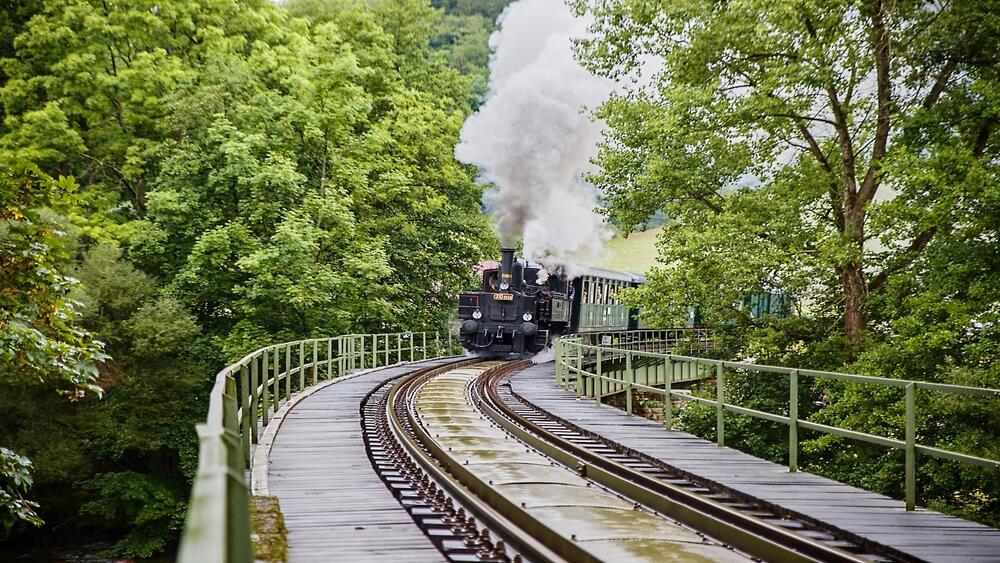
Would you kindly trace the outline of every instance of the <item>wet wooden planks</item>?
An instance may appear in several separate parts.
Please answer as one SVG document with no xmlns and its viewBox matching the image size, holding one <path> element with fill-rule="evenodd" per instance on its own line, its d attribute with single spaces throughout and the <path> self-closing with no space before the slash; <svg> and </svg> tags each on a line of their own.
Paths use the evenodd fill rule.
<svg viewBox="0 0 1000 563">
<path fill-rule="evenodd" d="M 680 470 L 809 519 L 822 522 L 856 536 L 920 559 L 935 562 L 1000 562 L 1000 530 L 925 509 L 907 512 L 903 502 L 807 473 L 789 473 L 787 468 L 713 443 L 683 432 L 667 431 L 662 424 L 639 417 L 629 417 L 621 410 L 589 400 L 579 400 L 574 393 L 564 390 L 556 384 L 553 363 L 532 366 L 512 379 L 513 390 L 537 406 L 580 427 L 662 461 Z"/>
<path fill-rule="evenodd" d="M 293 563 L 312 561 L 356 563 L 365 561 L 424 562 L 444 561 L 442 556 L 389 491 L 372 468 L 362 438 L 360 404 L 365 395 L 382 381 L 425 367 L 446 363 L 436 360 L 383 369 L 330 385 L 306 398 L 292 408 L 278 431 L 270 454 L 268 474 L 270 492 L 279 498 L 288 531 L 289 561 Z"/>
</svg>

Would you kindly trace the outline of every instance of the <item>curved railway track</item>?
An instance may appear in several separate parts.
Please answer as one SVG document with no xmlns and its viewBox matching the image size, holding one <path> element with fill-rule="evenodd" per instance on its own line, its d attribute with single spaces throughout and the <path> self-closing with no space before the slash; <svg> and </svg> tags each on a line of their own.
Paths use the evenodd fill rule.
<svg viewBox="0 0 1000 563">
<path fill-rule="evenodd" d="M 448 561 L 574 561 L 828 561 L 835 562 L 892 560 L 810 524 L 797 521 L 707 487 L 631 452 L 619 449 L 539 410 L 512 393 L 504 378 L 528 364 L 524 362 L 480 362 L 469 360 L 443 367 L 421 370 L 373 390 L 362 404 L 362 417 L 371 460 L 383 480 Z"/>
</svg>

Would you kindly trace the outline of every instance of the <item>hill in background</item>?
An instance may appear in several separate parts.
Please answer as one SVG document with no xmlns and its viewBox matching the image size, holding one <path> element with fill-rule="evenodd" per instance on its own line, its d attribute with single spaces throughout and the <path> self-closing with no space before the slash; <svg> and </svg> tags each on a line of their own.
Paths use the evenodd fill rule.
<svg viewBox="0 0 1000 563">
<path fill-rule="evenodd" d="M 617 236 L 606 244 L 606 249 L 608 254 L 606 259 L 599 265 L 604 268 L 634 273 L 644 275 L 655 265 L 657 256 L 656 241 L 663 227 L 658 227 L 650 230 L 630 234 L 628 238 Z"/>
</svg>

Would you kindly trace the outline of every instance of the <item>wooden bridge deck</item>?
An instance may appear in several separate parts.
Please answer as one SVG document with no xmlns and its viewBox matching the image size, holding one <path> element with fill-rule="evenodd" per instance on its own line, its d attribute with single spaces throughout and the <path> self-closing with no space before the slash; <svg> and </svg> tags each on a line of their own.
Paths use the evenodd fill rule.
<svg viewBox="0 0 1000 563">
<path fill-rule="evenodd" d="M 787 468 L 702 439 L 687 433 L 666 430 L 662 424 L 639 417 L 630 417 L 619 409 L 587 400 L 578 400 L 575 394 L 556 385 L 553 362 L 531 367 L 515 376 L 511 383 L 514 391 L 537 406 L 577 426 L 657 459 L 681 471 L 718 484 L 733 491 L 787 511 L 797 517 L 825 523 L 848 534 L 884 546 L 913 558 L 934 562 L 1000 562 L 1000 530 L 925 509 L 907 512 L 903 502 L 807 473 L 789 473 Z"/>
<path fill-rule="evenodd" d="M 440 552 L 414 523 L 410 516 L 385 486 L 372 467 L 362 439 L 361 402 L 367 393 L 382 382 L 420 368 L 446 363 L 440 359 L 395 367 L 385 368 L 332 384 L 310 395 L 291 408 L 277 432 L 271 451 L 268 475 L 270 493 L 279 498 L 288 531 L 288 554 L 290 563 L 311 561 L 357 563 L 366 561 L 423 562 L 443 561 Z"/>
</svg>

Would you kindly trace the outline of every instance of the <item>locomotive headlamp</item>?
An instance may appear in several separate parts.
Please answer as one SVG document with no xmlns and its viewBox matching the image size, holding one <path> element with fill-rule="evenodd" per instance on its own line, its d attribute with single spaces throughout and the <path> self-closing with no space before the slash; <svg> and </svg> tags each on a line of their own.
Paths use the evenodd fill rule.
<svg viewBox="0 0 1000 563">
<path fill-rule="evenodd" d="M 502 281 L 499 286 L 501 290 L 506 290 L 510 287 L 508 282 L 504 281 Z"/>
<path fill-rule="evenodd" d="M 477 309 L 472 313 L 472 317 L 477 320 L 481 318 L 482 317 L 482 313 L 481 311 Z"/>
<path fill-rule="evenodd" d="M 522 319 L 525 321 L 531 321 L 533 317 L 533 316 L 530 312 L 526 312 L 522 315 Z"/>
</svg>

